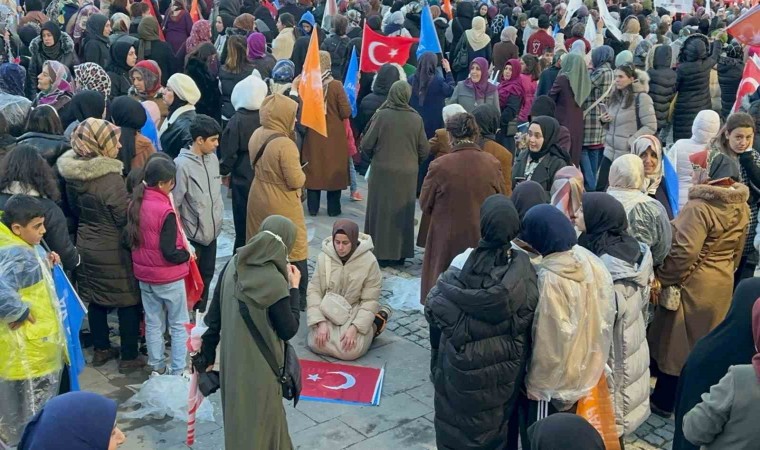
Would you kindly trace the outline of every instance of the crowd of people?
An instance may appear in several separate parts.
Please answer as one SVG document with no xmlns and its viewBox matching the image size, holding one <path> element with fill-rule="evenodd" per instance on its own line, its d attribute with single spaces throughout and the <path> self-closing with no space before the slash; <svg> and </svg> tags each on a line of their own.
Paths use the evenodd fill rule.
<svg viewBox="0 0 760 450">
<path fill-rule="evenodd" d="M 576 413 L 580 402 L 606 383 L 619 446 L 653 414 L 675 418 L 673 449 L 750 448 L 760 435 L 753 423 L 760 394 L 760 282 L 753 278 L 758 268 L 760 183 L 760 93 L 738 92 L 744 65 L 759 49 L 738 42 L 725 28 L 748 12 L 749 2 L 697 0 L 690 11 L 674 13 L 644 0 L 589 2 L 569 12 L 567 3 L 554 0 L 446 1 L 340 0 L 334 13 L 329 3 L 309 0 L 129 1 L 9 0 L 0 4 L 0 277 L 0 443 L 38 449 L 52 448 L 79 432 L 91 448 L 113 448 L 125 439 L 115 424 L 115 403 L 93 394 L 71 393 L 63 315 L 50 279 L 52 265 L 61 265 L 86 305 L 92 367 L 116 360 L 120 372 L 144 371 L 152 376 L 219 370 L 227 448 L 292 448 L 282 399 L 285 375 L 274 368 L 294 364 L 291 340 L 305 317 L 309 350 L 341 360 L 355 360 L 366 354 L 393 314 L 380 298 L 384 267 L 401 266 L 424 247 L 420 297 L 430 329 L 430 377 L 435 389 L 435 429 L 438 448 L 605 448 L 602 434 Z M 375 72 L 348 73 L 351 53 L 361 54 L 365 28 L 385 36 L 421 38 L 429 13 L 441 53 L 411 51 L 405 64 L 385 63 Z M 302 82 L 312 35 L 317 37 L 327 136 L 301 123 Z M 233 258 L 216 274 L 217 239 L 222 231 L 225 192 L 231 199 L 235 238 Z M 320 215 L 323 190 L 327 216 L 337 218 L 318 255 L 310 255 L 305 215 Z M 200 352 L 188 356 L 186 325 L 193 310 L 204 312 L 207 329 Z M 348 201 L 367 202 L 363 226 L 340 217 L 343 191 Z M 118 316 L 119 346 L 111 345 L 108 315 Z M 203 280 L 203 291 L 189 297 L 187 279 Z M 358 175 L 368 178 L 367 199 L 358 191 Z M 357 92 L 347 92 L 342 80 L 357 77 Z"/>
</svg>

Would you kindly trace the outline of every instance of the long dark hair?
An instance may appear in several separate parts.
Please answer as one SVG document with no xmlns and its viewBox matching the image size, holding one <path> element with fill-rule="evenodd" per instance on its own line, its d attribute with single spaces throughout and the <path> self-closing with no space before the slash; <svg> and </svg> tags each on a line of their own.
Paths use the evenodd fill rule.
<svg viewBox="0 0 760 450">
<path fill-rule="evenodd" d="M 638 82 L 638 73 L 635 67 L 632 63 L 627 63 L 620 66 L 615 69 L 621 71 L 628 77 L 634 80 L 630 85 L 621 90 L 614 88 L 610 98 L 609 104 L 613 105 L 622 103 L 623 108 L 630 108 L 634 99 L 633 84 Z"/>
<path fill-rule="evenodd" d="M 227 45 L 227 57 L 225 61 L 224 68 L 231 73 L 237 74 L 241 73 L 247 61 L 247 45 L 244 37 L 238 35 L 228 36 L 226 41 Z"/>
<path fill-rule="evenodd" d="M 533 81 L 537 80 L 540 76 L 541 71 L 539 59 L 534 55 L 528 55 L 522 56 L 522 60 L 526 66 L 524 71 L 522 73 L 530 75 Z"/>
<path fill-rule="evenodd" d="M 36 132 L 57 135 L 63 135 L 64 130 L 60 119 L 55 109 L 48 105 L 42 105 L 30 110 L 27 121 L 26 128 L 26 132 Z"/>
<path fill-rule="evenodd" d="M 134 248 L 140 245 L 141 241 L 140 230 L 140 217 L 141 209 L 146 187 L 157 187 L 159 183 L 174 180 L 176 175 L 176 167 L 173 161 L 163 158 L 154 158 L 147 163 L 144 169 L 144 177 L 142 181 L 135 186 L 132 195 L 132 199 L 129 205 L 127 214 L 126 237 L 127 243 L 130 248 Z"/>
<path fill-rule="evenodd" d="M 8 190 L 14 181 L 21 184 L 23 188 L 30 188 L 36 190 L 41 196 L 57 202 L 61 198 L 55 175 L 52 168 L 33 146 L 26 144 L 21 144 L 12 149 L 4 158 L 0 159 L 0 192 Z"/>
</svg>

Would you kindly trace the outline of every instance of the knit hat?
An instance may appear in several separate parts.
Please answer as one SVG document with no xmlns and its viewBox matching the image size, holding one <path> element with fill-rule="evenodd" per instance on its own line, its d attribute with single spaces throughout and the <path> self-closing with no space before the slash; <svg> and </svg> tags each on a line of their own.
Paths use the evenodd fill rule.
<svg viewBox="0 0 760 450">
<path fill-rule="evenodd" d="M 232 92 L 231 99 L 232 104 L 235 110 L 244 109 L 253 111 L 259 110 L 263 101 L 267 95 L 268 89 L 267 85 L 258 75 L 250 75 L 235 85 Z"/>
<path fill-rule="evenodd" d="M 185 101 L 191 105 L 195 105 L 201 98 L 201 93 L 192 78 L 187 75 L 180 73 L 175 73 L 167 80 L 167 88 L 171 89 L 180 99 Z"/>
<path fill-rule="evenodd" d="M 89 158 L 100 156 L 111 158 L 116 158 L 119 151 L 120 134 L 121 134 L 120 128 L 105 120 L 89 118 L 79 124 L 74 130 L 71 135 L 71 143 L 74 151 L 78 156 Z"/>
<path fill-rule="evenodd" d="M 272 79 L 277 82 L 280 83 L 292 82 L 294 78 L 295 66 L 293 62 L 286 59 L 282 59 L 277 62 L 272 70 L 271 75 Z"/>
</svg>

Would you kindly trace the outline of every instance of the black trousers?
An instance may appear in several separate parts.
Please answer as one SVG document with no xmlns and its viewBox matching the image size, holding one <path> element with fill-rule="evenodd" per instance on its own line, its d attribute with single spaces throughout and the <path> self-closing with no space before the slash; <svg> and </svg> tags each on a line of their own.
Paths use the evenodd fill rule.
<svg viewBox="0 0 760 450">
<path fill-rule="evenodd" d="M 201 300 L 196 306 L 197 310 L 204 311 L 208 300 L 209 289 L 214 276 L 216 260 L 217 246 L 217 241 L 216 239 L 207 245 L 203 245 L 193 241 L 190 241 L 191 245 L 195 248 L 198 268 L 204 283 L 204 288 Z"/>
<path fill-rule="evenodd" d="M 519 395 L 509 420 L 506 449 L 511 450 L 518 450 L 518 437 L 523 449 L 527 449 L 531 448 L 528 432 L 527 431 L 529 427 L 539 420 L 559 412 L 575 413 L 577 409 L 577 402 L 569 409 L 565 411 L 559 411 L 553 406 L 551 402 L 545 403 L 536 401 L 529 399 L 522 391 Z"/>
<path fill-rule="evenodd" d="M 306 302 L 308 283 L 309 277 L 307 260 L 292 261 L 291 264 L 297 267 L 301 274 L 301 277 L 299 285 L 299 291 L 300 297 L 299 306 L 301 311 L 305 311 L 306 307 Z"/>
<path fill-rule="evenodd" d="M 341 203 L 340 205 L 341 190 L 335 191 L 327 191 L 327 205 L 328 215 L 332 217 L 337 216 L 341 214 Z M 307 190 L 307 204 L 308 210 L 311 215 L 316 215 L 319 211 L 321 199 L 321 190 Z"/>
<path fill-rule="evenodd" d="M 119 322 L 119 331 L 121 346 L 120 352 L 122 360 L 133 360 L 137 358 L 138 354 L 138 344 L 139 328 L 141 316 L 141 305 L 135 305 L 127 307 L 116 308 Z M 111 347 L 107 317 L 110 308 L 91 302 L 88 308 L 88 316 L 89 324 L 95 350 L 106 350 Z"/>
<path fill-rule="evenodd" d="M 650 399 L 659 409 L 670 412 L 674 411 L 674 407 L 679 377 L 658 372 L 657 376 L 657 380 Z"/>
<path fill-rule="evenodd" d="M 608 186 L 609 182 L 609 173 L 612 162 L 609 158 L 603 157 L 600 164 L 598 173 L 597 177 L 596 192 L 605 192 Z"/>
<path fill-rule="evenodd" d="M 233 182 L 230 187 L 232 194 L 232 206 L 233 220 L 235 232 L 234 250 L 236 251 L 238 248 L 244 246 L 246 241 L 246 230 L 247 206 L 250 189 L 250 185 L 240 184 Z"/>
</svg>

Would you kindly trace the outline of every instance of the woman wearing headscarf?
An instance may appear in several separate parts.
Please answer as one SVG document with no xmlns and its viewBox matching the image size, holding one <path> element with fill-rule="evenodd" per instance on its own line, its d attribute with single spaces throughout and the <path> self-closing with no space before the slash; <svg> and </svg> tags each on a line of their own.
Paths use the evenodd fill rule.
<svg viewBox="0 0 760 450">
<path fill-rule="evenodd" d="M 397 80 L 407 80 L 402 68 L 396 64 L 387 63 L 382 66 L 374 76 L 371 83 L 371 92 L 359 101 L 358 113 L 354 121 L 354 123 L 360 135 L 367 130 L 366 129 L 376 112 L 387 99 L 391 87 Z"/>
<path fill-rule="evenodd" d="M 617 67 L 615 74 L 615 87 L 607 103 L 607 112 L 601 114 L 600 120 L 607 131 L 604 154 L 599 170 L 596 191 L 604 191 L 608 183 L 609 167 L 614 160 L 623 155 L 631 153 L 633 142 L 641 135 L 655 135 L 657 130 L 657 122 L 652 100 L 648 93 L 648 84 L 649 78 L 646 72 L 636 70 L 632 63 Z"/>
<path fill-rule="evenodd" d="M 472 23 L 474 16 L 475 18 L 474 4 L 470 2 L 463 2 L 465 3 L 458 4 L 455 13 L 456 17 L 451 21 L 452 38 L 451 42 L 452 48 L 456 47 L 466 30 L 472 29 Z"/>
<path fill-rule="evenodd" d="M 185 67 L 190 56 L 202 45 L 206 43 L 213 44 L 211 41 L 211 26 L 208 20 L 201 19 L 193 24 L 190 35 L 182 46 L 177 51 L 175 55 L 176 59 L 176 63 Z"/>
<path fill-rule="evenodd" d="M 163 100 L 168 106 L 168 117 L 163 123 L 159 132 L 162 150 L 174 159 L 183 148 L 189 148 L 193 140 L 190 133 L 190 126 L 196 115 L 195 105 L 201 99 L 201 93 L 192 78 L 185 74 L 175 73 L 170 77 L 163 94 Z"/>
<path fill-rule="evenodd" d="M 581 107 L 589 96 L 592 89 L 590 77 L 583 56 L 577 54 L 569 53 L 562 62 L 562 67 L 549 93 L 550 97 L 556 101 L 556 116 L 561 124 L 570 130 L 571 139 L 570 157 L 573 165 L 580 166 L 581 157 L 584 134 L 584 126 L 583 111 Z"/>
<path fill-rule="evenodd" d="M 160 78 L 159 79 L 161 85 L 165 85 L 169 77 L 173 72 L 175 59 L 173 50 L 169 43 L 165 42 L 160 39 L 158 21 L 152 16 L 146 16 L 141 21 L 138 27 L 138 35 L 139 39 L 138 52 L 138 61 L 142 61 L 149 60 L 153 61 L 158 65 Z"/>
<path fill-rule="evenodd" d="M 107 69 L 107 73 L 111 80 L 111 95 L 108 99 L 112 99 L 120 96 L 127 95 L 132 84 L 129 75 L 129 71 L 134 67 L 137 62 L 137 42 L 129 37 L 125 37 L 114 42 L 110 47 L 111 62 Z"/>
<path fill-rule="evenodd" d="M 450 154 L 431 163 L 429 172 L 424 181 L 420 195 L 420 205 L 423 215 L 421 222 L 429 224 L 427 228 L 420 227 L 420 234 L 425 236 L 419 241 L 424 241 L 426 250 L 423 260 L 420 303 L 424 304 L 426 297 L 439 275 L 447 269 L 454 257 L 466 249 L 475 247 L 479 238 L 478 229 L 478 210 L 483 201 L 492 194 L 504 193 L 506 189 L 499 161 L 491 155 L 486 153 L 479 147 L 480 131 L 475 119 L 471 114 L 463 113 L 454 116 L 446 122 L 446 129 L 452 139 L 452 149 Z"/>
<path fill-rule="evenodd" d="M 514 204 L 522 221 L 526 213 L 534 206 L 541 204 L 549 204 L 550 198 L 546 190 L 539 184 L 530 180 L 526 180 L 515 187 L 510 198 Z"/>
<path fill-rule="evenodd" d="M 592 191 L 596 188 L 599 166 L 603 156 L 605 131 L 600 120 L 601 115 L 612 91 L 614 87 L 614 72 L 612 65 L 614 58 L 614 50 L 609 46 L 605 45 L 594 49 L 590 52 L 593 69 L 590 75 L 591 91 L 582 106 L 584 126 L 583 144 L 580 163 L 580 167 L 583 172 L 586 189 Z"/>
<path fill-rule="evenodd" d="M 472 112 L 476 106 L 483 104 L 491 104 L 498 108 L 499 106 L 499 97 L 497 87 L 488 81 L 488 61 L 484 58 L 478 57 L 473 59 L 469 65 L 469 76 L 468 78 L 458 82 L 451 97 L 448 101 L 448 104 L 457 103 L 463 106 L 467 112 Z"/>
<path fill-rule="evenodd" d="M 499 111 L 491 105 L 482 105 L 475 108 L 472 114 L 474 117 L 480 131 L 477 143 L 483 152 L 491 154 L 499 161 L 501 169 L 501 174 L 505 184 L 505 189 L 503 194 L 509 196 L 512 191 L 511 176 L 513 161 L 513 154 L 506 148 L 499 144 L 497 140 L 497 132 L 499 128 L 499 122 L 500 118 Z"/>
<path fill-rule="evenodd" d="M 382 320 L 376 321 L 376 315 L 382 310 L 379 302 L 382 274 L 372 251 L 374 247 L 371 236 L 359 232 L 359 227 L 355 222 L 342 218 L 334 223 L 331 235 L 322 241 L 322 251 L 317 258 L 314 274 L 309 283 L 307 299 L 307 324 L 309 328 L 307 345 L 315 353 L 349 361 L 359 358 L 367 352 L 373 340 L 382 329 L 377 326 Z M 385 306 L 385 321 L 391 311 Z"/>
<path fill-rule="evenodd" d="M 502 73 L 509 60 L 519 58 L 519 51 L 516 43 L 517 31 L 516 27 L 508 26 L 500 31 L 500 41 L 493 46 L 493 59 L 492 63 L 497 74 L 497 80 L 502 81 Z"/>
<path fill-rule="evenodd" d="M 690 354 L 681 372 L 676 395 L 673 450 L 699 450 L 699 446 L 691 443 L 684 437 L 683 417 L 701 401 L 701 397 L 710 391 L 711 386 L 716 385 L 727 373 L 730 367 L 748 363 L 757 352 L 753 335 L 753 307 L 760 296 L 760 279 L 752 278 L 741 281 L 734 293 L 732 303 L 724 320 L 708 334 L 697 342 Z"/>
<path fill-rule="evenodd" d="M 753 419 L 760 413 L 757 400 L 760 399 L 760 354 L 755 354 L 750 361 L 746 361 L 742 364 L 730 367 L 724 377 L 716 384 L 711 387 L 709 393 L 703 394 L 702 401 L 684 416 L 683 429 L 684 435 L 691 443 L 700 445 L 707 450 L 730 448 L 751 448 L 755 446 L 760 435 Z M 760 303 L 756 302 L 752 310 L 752 333 L 756 348 L 760 347 Z"/>
<path fill-rule="evenodd" d="M 697 341 L 718 325 L 726 316 L 733 288 L 733 274 L 740 264 L 750 217 L 747 201 L 749 194 L 748 187 L 735 181 L 740 178 L 737 166 L 721 154 L 710 163 L 708 182 L 691 187 L 689 200 L 673 222 L 673 244 L 668 256 L 655 273 L 664 289 L 670 286 L 680 290 L 680 303 L 674 312 L 659 306 L 655 311 L 654 319 L 649 329 L 650 352 L 658 370 L 658 378 L 651 399 L 652 412 L 668 417 L 673 411 L 678 378 L 688 355 Z"/>
<path fill-rule="evenodd" d="M 203 93 L 195 106 L 198 114 L 203 114 L 213 118 L 216 122 L 221 124 L 221 93 L 219 88 L 218 67 L 218 56 L 214 47 L 211 43 L 205 42 L 196 48 L 188 57 L 185 69 L 185 73 L 192 78 L 198 88 Z"/>
<path fill-rule="evenodd" d="M 521 63 L 519 59 L 515 58 L 507 61 L 500 75 L 501 80 L 498 87 L 499 105 L 501 110 L 499 124 L 499 141 L 503 145 L 513 154 L 517 151 L 514 137 L 517 133 L 518 117 L 525 101 L 525 90 L 521 75 Z"/>
<path fill-rule="evenodd" d="M 214 41 L 214 45 L 216 50 L 219 55 L 223 55 L 225 51 L 227 39 L 229 36 L 226 31 L 228 30 L 232 31 L 233 24 L 235 19 L 235 16 L 225 13 L 220 12 L 216 17 L 212 31 L 212 37 Z"/>
<path fill-rule="evenodd" d="M 511 249 L 511 242 L 520 232 L 519 216 L 511 201 L 502 195 L 490 195 L 479 208 L 479 241 L 462 265 L 453 265 L 444 272 L 430 292 L 425 308 L 426 317 L 430 325 L 431 369 L 435 393 L 435 429 L 438 448 L 501 448 L 506 440 L 508 426 L 513 424 L 510 415 L 524 380 L 524 368 L 531 355 L 530 335 L 539 298 L 535 271 L 526 255 Z"/>
<path fill-rule="evenodd" d="M 12 135 L 16 136 L 23 130 L 26 117 L 31 107 L 31 101 L 25 96 L 29 89 L 26 85 L 27 79 L 27 73 L 22 65 L 7 62 L 0 64 L 0 108 L 3 112 L 9 131 Z"/>
<path fill-rule="evenodd" d="M 451 53 L 452 68 L 454 72 L 455 80 L 460 82 L 468 77 L 472 75 L 472 66 L 475 60 L 479 58 L 486 61 L 482 77 L 487 82 L 489 74 L 488 69 L 488 63 L 492 58 L 491 40 L 486 30 L 486 21 L 481 17 L 475 17 L 472 21 L 472 28 L 465 31 L 462 38 L 458 42 Z M 466 65 L 460 64 L 466 61 Z"/>
<path fill-rule="evenodd" d="M 383 34 L 387 36 L 396 36 L 407 37 L 411 38 L 412 36 L 406 28 L 404 28 L 405 18 L 403 11 L 394 11 L 389 15 L 387 19 L 387 23 L 383 27 Z"/>
<path fill-rule="evenodd" d="M 166 43 L 170 45 L 173 55 L 178 54 L 190 36 L 194 25 L 191 17 L 184 4 L 181 0 L 173 0 L 169 9 L 165 14 L 164 18 L 163 29 Z M 143 21 L 148 17 L 144 17 Z M 158 34 L 158 29 L 155 33 Z"/>
<path fill-rule="evenodd" d="M 149 101 L 155 104 L 158 108 L 160 112 L 160 118 L 156 125 L 160 129 L 163 122 L 168 115 L 168 106 L 161 96 L 162 82 L 162 71 L 156 62 L 152 60 L 144 60 L 138 62 L 129 73 L 132 86 L 131 86 L 127 94 L 141 102 Z"/>
<path fill-rule="evenodd" d="M 128 36 L 131 23 L 129 15 L 122 13 L 114 13 L 110 18 L 111 26 L 112 28 L 111 33 L 109 36 L 109 42 L 112 46 L 116 41 L 124 36 Z"/>
<path fill-rule="evenodd" d="M 588 193 L 583 195 L 582 215 L 576 219 L 576 227 L 583 232 L 579 238 L 579 244 L 599 257 L 611 275 L 614 283 L 616 312 L 612 334 L 613 341 L 608 364 L 612 369 L 610 392 L 615 410 L 615 419 L 618 437 L 630 435 L 649 417 L 649 353 L 646 338 L 646 322 L 645 313 L 649 302 L 650 284 L 654 277 L 652 256 L 649 247 L 630 236 L 627 232 L 628 224 L 625 210 L 620 202 L 607 193 Z"/>
<path fill-rule="evenodd" d="M 571 222 L 575 224 L 578 216 L 582 214 L 581 208 L 584 191 L 583 184 L 584 186 L 583 174 L 574 166 L 565 166 L 557 171 L 554 177 L 550 192 L 551 198 L 549 202 L 565 214 Z"/>
<path fill-rule="evenodd" d="M 676 216 L 679 210 L 678 201 L 678 179 L 671 162 L 664 154 L 660 142 L 655 136 L 647 135 L 642 135 L 635 140 L 632 146 L 632 152 L 640 157 L 644 165 L 645 185 L 645 193 L 660 202 L 665 208 L 670 219 Z"/>
<path fill-rule="evenodd" d="M 117 403 L 113 400 L 92 392 L 81 391 L 66 393 L 53 398 L 44 404 L 26 426 L 21 441 L 18 445 L 18 450 L 52 450 L 58 448 L 81 449 L 115 449 L 126 440 L 124 433 L 117 427 Z"/>
<path fill-rule="evenodd" d="M 419 115 L 408 103 L 411 96 L 411 88 L 406 81 L 399 80 L 392 85 L 387 99 L 373 117 L 361 140 L 359 149 L 367 159 L 371 160 L 371 172 L 369 178 L 367 208 L 364 232 L 372 237 L 375 245 L 375 255 L 382 266 L 390 264 L 403 264 L 404 259 L 414 257 L 414 217 L 417 181 L 420 164 L 428 158 L 429 146 L 425 133 L 423 121 Z M 393 184 L 386 181 L 394 180 Z"/>
<path fill-rule="evenodd" d="M 74 78 L 78 90 L 91 90 L 99 92 L 105 99 L 110 99 L 112 91 L 112 82 L 107 72 L 100 66 L 95 63 L 88 62 L 74 66 Z"/>
<path fill-rule="evenodd" d="M 615 316 L 615 293 L 612 278 L 601 259 L 577 244 L 575 228 L 563 213 L 552 205 L 536 205 L 523 218 L 521 238 L 543 257 L 537 268 L 539 297 L 532 330 L 532 357 L 528 365 L 525 383 L 527 398 L 522 411 L 527 426 L 551 414 L 566 411 L 574 412 L 578 400 L 586 396 L 602 376 L 609 353 Z M 522 440 L 522 445 L 531 448 L 526 440 Z"/>
<path fill-rule="evenodd" d="M 86 119 L 90 118 L 103 119 L 106 109 L 106 103 L 104 95 L 99 91 L 85 89 L 78 92 L 73 96 L 66 111 L 66 114 L 68 122 L 63 133 L 66 139 L 70 139 L 72 133 L 77 126 Z"/>
<path fill-rule="evenodd" d="M 109 47 L 110 43 L 108 37 L 111 31 L 111 26 L 107 16 L 100 14 L 94 14 L 87 19 L 86 31 L 83 35 L 80 54 L 84 62 L 93 62 L 105 68 L 109 65 L 110 57 Z"/>
<path fill-rule="evenodd" d="M 626 17 L 621 26 L 622 36 L 621 41 L 625 42 L 628 46 L 627 49 L 632 52 L 634 51 L 643 38 L 640 33 L 641 29 L 641 24 L 635 15 L 631 15 Z"/>
<path fill-rule="evenodd" d="M 530 450 L 552 450 L 556 449 L 571 450 L 605 450 L 605 444 L 599 432 L 585 419 L 579 415 L 566 413 L 558 413 L 537 422 L 527 430 L 531 443 Z"/>
<path fill-rule="evenodd" d="M 120 132 L 118 127 L 101 119 L 89 118 L 82 122 L 72 133 L 72 149 L 57 159 L 57 169 L 63 179 L 73 222 L 77 228 L 77 245 L 82 261 L 76 272 L 79 297 L 89 304 L 88 313 L 90 329 L 93 337 L 94 353 L 92 365 L 97 367 L 121 355 L 120 369 L 125 370 L 144 367 L 145 361 L 138 358 L 138 342 L 140 319 L 139 288 L 132 272 L 131 251 L 123 246 L 122 232 L 127 222 L 128 193 L 122 177 L 123 163 L 118 159 Z M 109 340 L 108 311 L 116 307 L 119 318 L 119 332 L 121 349 L 112 348 Z"/>
<path fill-rule="evenodd" d="M 329 216 L 333 217 L 341 214 L 340 197 L 340 191 L 348 187 L 349 178 L 348 167 L 348 146 L 344 121 L 351 116 L 351 108 L 342 83 L 338 80 L 334 79 L 331 70 L 330 54 L 326 51 L 320 51 L 319 55 L 326 114 L 327 138 L 310 128 L 307 129 L 302 148 L 302 158 L 305 164 L 304 171 L 306 175 L 307 203 L 308 210 L 311 216 L 316 216 L 319 210 L 321 199 L 321 191 L 327 191 L 327 211 Z"/>
<path fill-rule="evenodd" d="M 247 57 L 253 68 L 259 71 L 262 79 L 270 78 L 271 72 L 277 62 L 273 56 L 266 51 L 266 38 L 262 33 L 254 32 L 247 37 Z"/>
<path fill-rule="evenodd" d="M 558 146 L 560 131 L 560 126 L 555 118 L 547 116 L 539 116 L 533 118 L 528 130 L 528 148 L 521 151 L 516 160 L 512 175 L 512 189 L 521 182 L 527 180 L 532 180 L 542 185 L 548 194 L 556 173 L 559 169 L 570 164 L 569 158 L 566 152 Z"/>
<path fill-rule="evenodd" d="M 281 60 L 276 63 L 273 69 L 271 78 L 264 81 L 267 83 L 270 94 L 278 93 L 289 96 L 292 88 L 292 83 L 295 77 L 295 67 L 292 61 L 288 60 Z"/>
<path fill-rule="evenodd" d="M 136 100 L 127 96 L 117 97 L 111 104 L 110 108 L 112 123 L 120 128 L 120 142 L 121 146 L 117 157 L 124 165 L 124 176 L 128 175 L 130 170 L 143 167 L 149 158 L 156 150 L 152 143 L 139 132 L 147 120 L 147 113 L 140 103 Z"/>
<path fill-rule="evenodd" d="M 83 4 L 69 20 L 65 25 L 65 31 L 70 34 L 73 40 L 77 54 L 81 55 L 83 43 L 82 40 L 86 33 L 87 29 L 87 23 L 90 17 L 97 14 L 101 14 L 99 9 L 92 1 L 83 1 Z"/>
<path fill-rule="evenodd" d="M 437 74 L 438 59 L 435 53 L 429 52 L 424 52 L 417 61 L 417 69 L 413 75 L 409 77 L 408 81 L 412 88 L 412 95 L 409 103 L 421 116 L 425 125 L 425 131 L 428 139 L 434 136 L 436 130 L 443 127 L 442 112 L 446 99 L 453 94 L 455 84 L 448 61 L 444 60 L 440 63 L 444 73 L 443 77 Z"/>
<path fill-rule="evenodd" d="M 295 247 L 298 233 L 297 227 L 289 218 L 278 215 L 270 215 L 256 232 L 222 270 L 206 321 L 210 328 L 204 333 L 200 361 L 195 367 L 211 367 L 216 359 L 216 350 L 220 341 L 220 376 L 223 407 L 225 445 L 235 448 L 292 449 L 283 402 L 283 385 L 274 373 L 244 320 L 241 311 L 245 311 L 250 318 L 250 323 L 259 333 L 274 356 L 279 367 L 284 367 L 286 359 L 285 343 L 296 335 L 299 325 L 299 285 L 301 278 L 299 270 L 288 262 L 288 255 Z M 280 101 L 290 101 L 280 95 Z M 291 113 L 295 118 L 295 105 Z M 291 125 L 281 131 L 288 132 Z"/>
<path fill-rule="evenodd" d="M 51 105 L 61 116 L 73 96 L 73 89 L 71 76 L 68 68 L 57 61 L 49 60 L 42 64 L 42 68 L 37 78 L 37 87 L 39 91 L 32 104 L 32 108 L 42 105 Z"/>
<path fill-rule="evenodd" d="M 699 112 L 692 126 L 692 135 L 690 139 L 680 139 L 673 144 L 670 151 L 674 158 L 673 162 L 678 178 L 679 195 L 678 196 L 678 205 L 679 209 L 683 207 L 688 199 L 688 193 L 693 184 L 693 178 L 694 172 L 692 163 L 690 157 L 701 152 L 705 152 L 709 151 L 712 141 L 718 134 L 721 126 L 720 117 L 715 111 L 709 110 L 705 110 Z"/>
<path fill-rule="evenodd" d="M 718 61 L 721 52 L 722 42 L 718 39 L 710 43 L 705 35 L 698 34 L 687 37 L 678 55 L 676 91 L 678 92 L 673 110 L 673 140 L 689 138 L 691 130 L 691 126 L 698 112 L 702 110 L 712 109 L 712 103 L 710 89 L 710 75 L 713 68 Z"/>
</svg>

